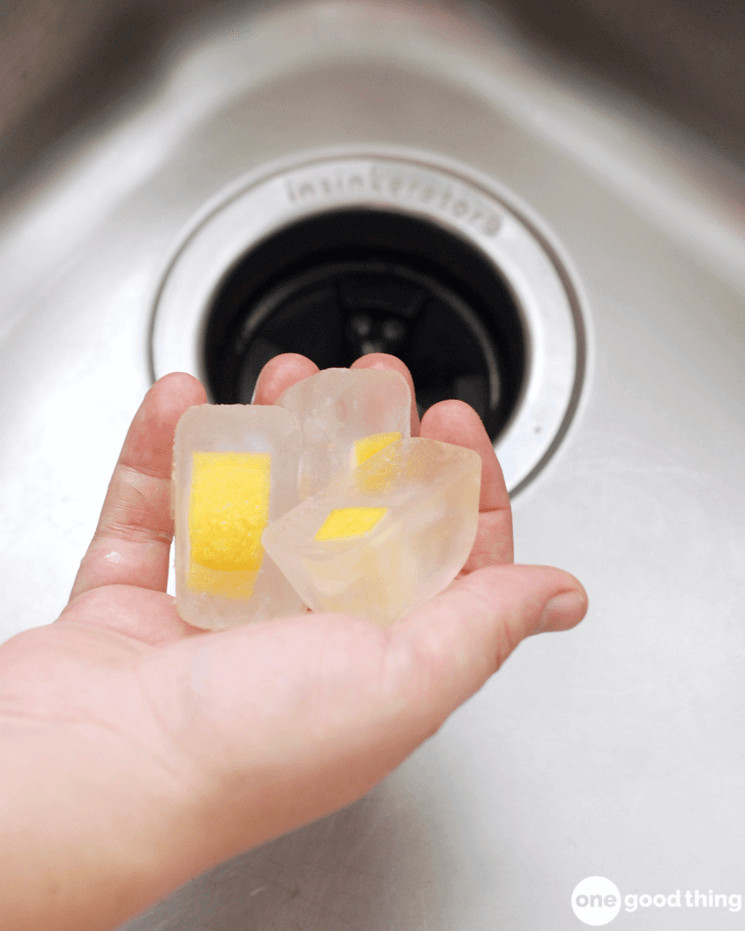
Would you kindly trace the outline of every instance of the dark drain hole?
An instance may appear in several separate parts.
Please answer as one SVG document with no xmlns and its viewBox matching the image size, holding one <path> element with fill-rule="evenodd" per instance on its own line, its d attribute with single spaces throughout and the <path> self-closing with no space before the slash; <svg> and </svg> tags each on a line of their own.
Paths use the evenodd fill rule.
<svg viewBox="0 0 745 931">
<path fill-rule="evenodd" d="M 420 412 L 441 399 L 458 398 L 474 406 L 494 439 L 505 426 L 518 400 L 525 370 L 526 345 L 519 313 L 511 292 L 492 264 L 467 242 L 426 220 L 387 211 L 359 209 L 317 215 L 283 228 L 251 249 L 226 275 L 218 286 L 208 317 L 204 341 L 205 369 L 212 398 L 218 403 L 249 402 L 262 365 L 280 352 L 299 352 L 309 357 L 320 367 L 348 367 L 358 356 L 375 351 L 395 353 L 408 365 L 414 380 Z"/>
</svg>

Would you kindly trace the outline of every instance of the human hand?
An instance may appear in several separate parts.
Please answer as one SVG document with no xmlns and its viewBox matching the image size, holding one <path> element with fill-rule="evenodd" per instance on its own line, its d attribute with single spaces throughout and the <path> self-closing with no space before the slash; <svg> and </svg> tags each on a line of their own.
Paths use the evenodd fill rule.
<svg viewBox="0 0 745 931">
<path fill-rule="evenodd" d="M 173 433 L 182 411 L 205 400 L 203 387 L 189 375 L 172 374 L 154 384 L 133 421 L 111 481 L 95 536 L 82 562 L 69 603 L 56 623 L 21 633 L 0 647 L 0 913 L 11 928 L 110 928 L 138 912 L 196 874 L 237 853 L 344 806 L 366 792 L 439 728 L 448 715 L 484 683 L 527 634 L 573 627 L 586 612 L 586 594 L 575 578 L 555 568 L 512 565 L 511 508 L 497 460 L 478 416 L 461 401 L 440 402 L 419 421 L 412 406 L 412 433 L 475 448 L 483 462 L 479 531 L 471 556 L 457 580 L 445 591 L 386 630 L 353 616 L 304 614 L 217 633 L 198 631 L 181 621 L 166 588 L 171 537 L 170 486 Z M 272 359 L 260 376 L 255 402 L 272 404 L 286 387 L 318 370 L 300 355 Z M 353 367 L 393 367 L 411 379 L 404 365 L 390 356 L 369 355 Z"/>
</svg>

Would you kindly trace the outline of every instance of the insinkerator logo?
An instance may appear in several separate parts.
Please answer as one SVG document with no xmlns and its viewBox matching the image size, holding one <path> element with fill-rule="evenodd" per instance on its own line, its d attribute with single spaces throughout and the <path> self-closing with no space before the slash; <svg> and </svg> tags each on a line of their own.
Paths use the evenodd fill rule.
<svg viewBox="0 0 745 931">
<path fill-rule="evenodd" d="M 590 876 L 579 882 L 572 892 L 571 905 L 575 915 L 586 925 L 598 927 L 609 924 L 622 910 L 627 913 L 646 912 L 658 912 L 662 910 L 695 910 L 699 912 L 739 913 L 742 908 L 742 893 L 729 894 L 709 889 L 676 889 L 663 892 L 634 891 L 622 894 L 615 883 L 603 876 Z"/>
</svg>

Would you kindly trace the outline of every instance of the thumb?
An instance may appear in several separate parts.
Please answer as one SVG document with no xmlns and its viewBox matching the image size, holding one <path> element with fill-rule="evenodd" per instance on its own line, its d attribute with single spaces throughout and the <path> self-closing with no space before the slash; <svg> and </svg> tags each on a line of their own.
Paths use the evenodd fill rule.
<svg viewBox="0 0 745 931">
<path fill-rule="evenodd" d="M 419 698 L 417 705 L 429 718 L 421 723 L 429 733 L 434 732 L 451 712 L 481 687 L 525 637 L 536 633 L 569 629 L 581 621 L 587 610 L 588 601 L 585 590 L 575 577 L 564 571 L 552 567 L 505 564 L 477 570 L 458 580 L 437 597 L 413 612 L 390 630 L 403 661 L 399 665 L 410 675 L 414 670 Z"/>
</svg>

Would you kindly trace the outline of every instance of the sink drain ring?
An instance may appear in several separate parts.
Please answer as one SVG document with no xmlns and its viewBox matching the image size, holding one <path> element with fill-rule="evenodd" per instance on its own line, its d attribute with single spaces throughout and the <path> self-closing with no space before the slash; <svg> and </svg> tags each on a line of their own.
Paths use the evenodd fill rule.
<svg viewBox="0 0 745 931">
<path fill-rule="evenodd" d="M 233 271 L 258 247 L 292 226 L 343 211 L 407 217 L 412 223 L 427 224 L 487 263 L 512 296 L 522 336 L 520 386 L 494 444 L 510 491 L 519 490 L 547 460 L 565 431 L 577 403 L 584 366 L 584 330 L 576 292 L 553 247 L 489 183 L 458 166 L 433 161 L 431 157 L 386 154 L 322 156 L 287 162 L 248 180 L 200 218 L 182 242 L 166 270 L 157 295 L 152 322 L 150 346 L 152 374 L 156 378 L 172 370 L 188 371 L 210 385 L 206 348 L 214 328 L 213 306 Z"/>
</svg>

